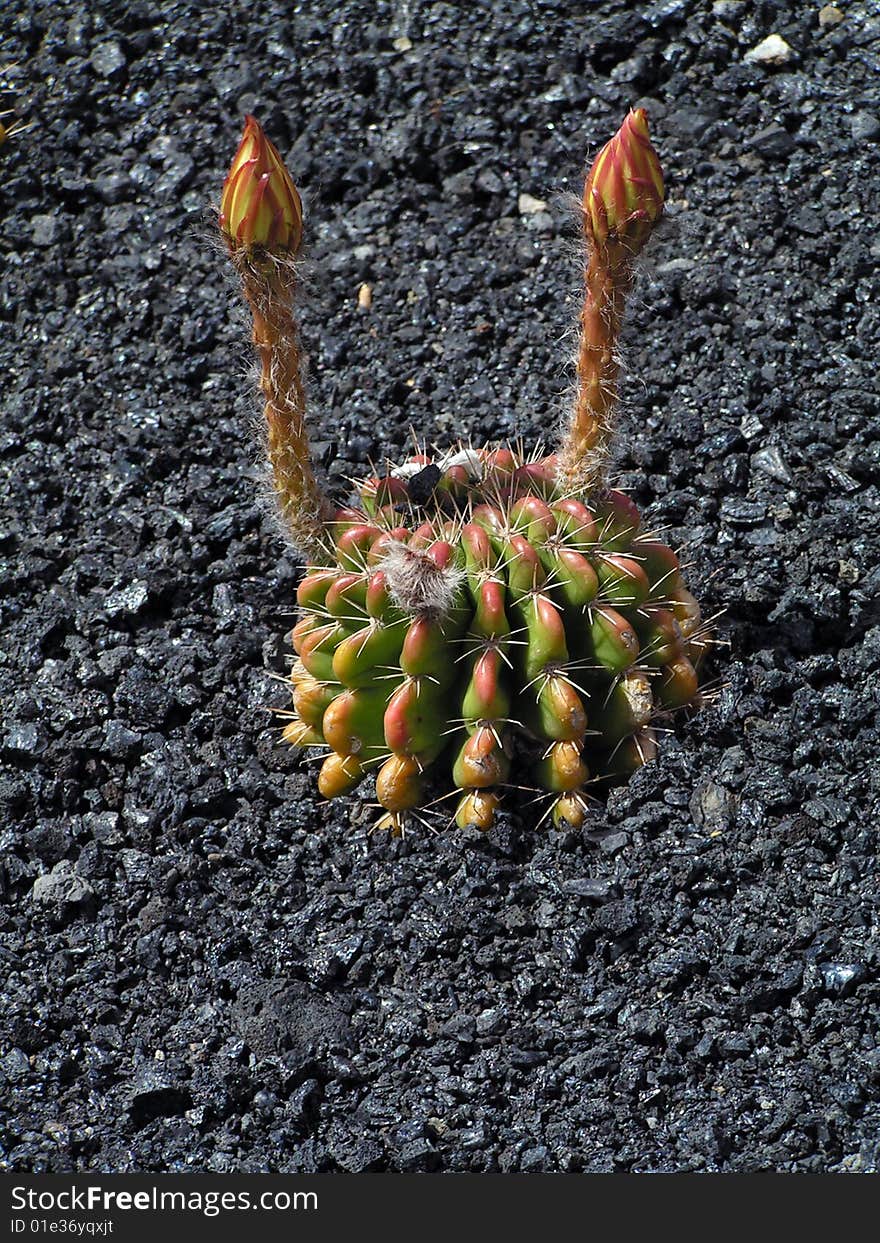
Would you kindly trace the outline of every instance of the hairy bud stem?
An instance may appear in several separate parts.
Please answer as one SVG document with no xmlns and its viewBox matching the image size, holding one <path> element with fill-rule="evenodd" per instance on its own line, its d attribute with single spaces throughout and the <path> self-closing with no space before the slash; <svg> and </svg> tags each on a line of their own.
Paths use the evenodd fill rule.
<svg viewBox="0 0 880 1243">
<path fill-rule="evenodd" d="M 311 463 L 305 419 L 305 393 L 301 374 L 298 335 L 293 309 L 294 275 L 281 265 L 267 273 L 246 269 L 242 271 L 243 291 L 253 313 L 253 339 L 261 360 L 260 388 L 265 397 L 266 449 L 278 505 L 293 542 L 307 556 L 314 556 L 319 550 L 327 521 L 332 517 L 333 509 L 317 483 Z"/>
</svg>

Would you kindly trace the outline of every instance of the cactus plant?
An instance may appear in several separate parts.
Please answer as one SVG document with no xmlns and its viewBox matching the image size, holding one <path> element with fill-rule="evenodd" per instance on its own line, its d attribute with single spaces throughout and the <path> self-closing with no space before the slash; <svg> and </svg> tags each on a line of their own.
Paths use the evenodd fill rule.
<svg viewBox="0 0 880 1243">
<path fill-rule="evenodd" d="M 454 821 L 488 830 L 504 790 L 532 787 L 547 795 L 546 817 L 558 826 L 584 824 L 590 783 L 629 774 L 656 754 L 655 719 L 701 700 L 697 674 L 706 645 L 705 628 L 672 549 L 643 530 L 638 508 L 608 480 L 617 385 L 617 340 L 635 261 L 663 210 L 663 178 L 644 110 L 630 113 L 589 170 L 584 191 L 585 285 L 574 410 L 558 451 L 542 456 L 507 447 L 416 454 L 384 475 L 363 478 L 348 506 L 334 507 L 320 490 L 309 457 L 293 301 L 302 219 L 300 198 L 279 154 L 251 116 L 224 187 L 219 223 L 254 315 L 254 339 L 262 361 L 261 387 L 266 399 L 267 452 L 281 514 L 308 563 L 298 591 L 300 617 L 293 629 L 292 708 L 283 734 L 287 743 L 325 751 L 317 785 L 327 799 L 345 795 L 371 775 L 384 813 L 378 824 L 396 833 L 433 795 L 455 797 Z"/>
</svg>

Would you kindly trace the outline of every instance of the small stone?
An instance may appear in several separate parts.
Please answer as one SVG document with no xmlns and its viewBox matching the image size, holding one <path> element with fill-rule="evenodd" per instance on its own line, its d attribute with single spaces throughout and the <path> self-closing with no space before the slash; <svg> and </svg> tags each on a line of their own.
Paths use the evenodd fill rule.
<svg viewBox="0 0 880 1243">
<path fill-rule="evenodd" d="M 130 177 L 124 172 L 115 172 L 96 177 L 93 184 L 95 192 L 102 201 L 109 205 L 119 204 L 128 198 L 133 188 Z"/>
<path fill-rule="evenodd" d="M 796 144 L 793 138 L 783 126 L 777 125 L 771 125 L 751 136 L 750 144 L 759 154 L 769 159 L 781 159 L 791 155 L 796 148 Z"/>
<path fill-rule="evenodd" d="M 400 1170 L 417 1173 L 435 1171 L 440 1161 L 440 1157 L 433 1145 L 426 1139 L 414 1139 L 403 1144 L 397 1155 L 397 1165 Z"/>
<path fill-rule="evenodd" d="M 792 475 L 790 470 L 777 447 L 773 446 L 768 446 L 757 451 L 751 458 L 751 463 L 753 468 L 761 471 L 779 482 L 788 484 L 792 482 Z"/>
<path fill-rule="evenodd" d="M 699 1059 L 704 1060 L 712 1055 L 715 1043 L 715 1037 L 710 1034 L 705 1034 L 699 1041 L 694 1048 L 694 1055 Z"/>
<path fill-rule="evenodd" d="M 55 215 L 49 214 L 38 214 L 31 218 L 32 240 L 34 245 L 43 248 L 47 248 L 55 244 L 59 224 Z"/>
<path fill-rule="evenodd" d="M 127 879 L 131 884 L 145 883 L 149 877 L 150 857 L 140 850 L 128 848 L 120 851 L 119 856 Z"/>
<path fill-rule="evenodd" d="M 818 17 L 819 26 L 823 29 L 832 28 L 844 20 L 845 15 L 836 5 L 829 4 L 824 6 L 819 10 Z"/>
<path fill-rule="evenodd" d="M 477 1015 L 476 1022 L 476 1034 L 483 1036 L 495 1035 L 502 1031 L 506 1025 L 507 1013 L 504 1007 L 484 1010 Z"/>
<path fill-rule="evenodd" d="M 136 615 L 146 603 L 149 597 L 149 590 L 147 584 L 140 580 L 134 580 L 130 584 L 106 596 L 104 602 L 104 610 L 109 618 L 113 618 Z"/>
<path fill-rule="evenodd" d="M 532 215 L 522 218 L 526 229 L 530 232 L 547 233 L 552 231 L 554 222 L 553 218 L 549 212 L 539 212 Z"/>
<path fill-rule="evenodd" d="M 272 1092 L 262 1089 L 255 1094 L 253 1101 L 253 1105 L 258 1112 L 264 1114 L 271 1114 L 278 1103 L 278 1097 Z"/>
<path fill-rule="evenodd" d="M 10 1082 L 16 1082 L 26 1078 L 31 1068 L 27 1055 L 20 1048 L 11 1048 L 0 1060 L 0 1073 Z"/>
<path fill-rule="evenodd" d="M 533 215 L 538 213 L 547 211 L 548 206 L 546 202 L 527 193 L 520 193 L 518 197 L 518 210 L 520 215 Z"/>
<path fill-rule="evenodd" d="M 826 991 L 837 997 L 844 997 L 850 994 L 856 987 L 867 979 L 868 972 L 864 964 L 860 963 L 821 962 L 818 966 Z"/>
<path fill-rule="evenodd" d="M 750 412 L 743 416 L 740 422 L 740 430 L 743 436 L 748 440 L 754 439 L 764 430 L 764 426 L 754 413 Z"/>
<path fill-rule="evenodd" d="M 645 20 L 655 28 L 660 26 L 670 19 L 680 16 L 686 5 L 686 0 L 656 0 L 644 13 Z"/>
<path fill-rule="evenodd" d="M 212 595 L 212 610 L 220 619 L 234 619 L 237 613 L 236 599 L 233 587 L 227 583 L 220 583 L 215 586 Z"/>
<path fill-rule="evenodd" d="M 637 1009 L 634 1004 L 632 1010 L 628 1008 L 621 1012 L 621 1019 L 627 1033 L 637 1040 L 648 1042 L 656 1038 L 663 1026 L 657 1014 L 653 1010 Z"/>
<path fill-rule="evenodd" d="M 873 114 L 865 111 L 859 111 L 850 117 L 850 123 L 853 140 L 861 141 L 872 141 L 880 137 L 880 119 Z"/>
<path fill-rule="evenodd" d="M 120 845 L 124 838 L 119 826 L 119 815 L 112 811 L 98 813 L 87 813 L 82 817 L 83 828 L 90 832 L 95 841 L 107 846 Z M 139 735 L 132 736 L 139 742 Z"/>
<path fill-rule="evenodd" d="M 178 195 L 190 186 L 195 172 L 195 162 L 187 153 L 172 149 L 165 152 L 163 170 L 153 187 L 153 194 L 158 197 L 172 197 Z"/>
<path fill-rule="evenodd" d="M 56 864 L 67 856 L 71 845 L 71 833 L 67 824 L 53 820 L 39 820 L 33 829 L 25 833 L 24 838 L 30 854 L 49 866 Z"/>
<path fill-rule="evenodd" d="M 708 830 L 718 829 L 729 824 L 736 815 L 737 803 L 736 795 L 709 778 L 694 793 L 690 800 L 689 809 L 695 824 Z"/>
<path fill-rule="evenodd" d="M 832 464 L 828 464 L 825 468 L 826 473 L 833 483 L 837 484 L 843 492 L 849 494 L 858 491 L 860 486 L 858 482 L 851 475 Z"/>
<path fill-rule="evenodd" d="M 476 1034 L 476 1022 L 474 1018 L 465 1014 L 455 1014 L 441 1026 L 441 1035 L 454 1039 L 460 1043 L 467 1044 L 472 1043 Z"/>
<path fill-rule="evenodd" d="M 639 925 L 638 911 L 635 902 L 631 899 L 623 899 L 608 903 L 599 909 L 593 918 L 595 926 L 614 937 L 623 937 L 635 931 Z"/>
<path fill-rule="evenodd" d="M 746 62 L 770 66 L 778 66 L 787 64 L 794 58 L 795 54 L 791 46 L 780 36 L 774 33 L 768 36 L 743 56 Z"/>
<path fill-rule="evenodd" d="M 287 1115 L 294 1120 L 304 1120 L 316 1108 L 321 1096 L 321 1086 L 318 1080 L 312 1078 L 308 1078 L 292 1092 L 287 1102 Z"/>
<path fill-rule="evenodd" d="M 114 695 L 116 707 L 121 716 L 145 728 L 152 726 L 161 727 L 174 706 L 174 699 L 170 688 L 149 670 L 140 665 L 133 664 L 123 670 L 119 677 Z"/>
<path fill-rule="evenodd" d="M 115 758 L 124 759 L 141 745 L 142 739 L 140 734 L 130 729 L 118 720 L 114 719 L 107 722 L 104 728 L 104 749 Z"/>
<path fill-rule="evenodd" d="M 747 1056 L 751 1051 L 751 1041 L 745 1033 L 739 1032 L 729 1032 L 721 1035 L 718 1039 L 717 1048 L 722 1055 L 733 1058 Z"/>
<path fill-rule="evenodd" d="M 478 1150 L 486 1144 L 488 1138 L 485 1126 L 480 1121 L 472 1126 L 458 1130 L 455 1134 L 457 1144 L 464 1150 Z"/>
<path fill-rule="evenodd" d="M 127 1110 L 135 1126 L 139 1127 L 160 1117 L 183 1114 L 193 1103 L 188 1089 L 183 1085 L 177 1083 L 168 1071 L 161 1067 L 145 1064 L 140 1067 L 125 1092 Z"/>
<path fill-rule="evenodd" d="M 692 139 L 702 134 L 715 118 L 711 107 L 701 106 L 690 106 L 684 105 L 668 113 L 665 119 L 665 127 L 673 133 Z"/>
<path fill-rule="evenodd" d="M 31 891 L 31 898 L 35 903 L 48 907 L 52 907 L 61 912 L 84 907 L 93 903 L 96 895 L 91 885 L 73 870 L 70 860 L 62 860 L 48 873 L 36 878 Z"/>
<path fill-rule="evenodd" d="M 411 50 L 413 46 L 412 42 L 407 36 L 402 36 L 394 39 L 393 44 L 394 50 L 401 53 L 407 52 Z"/>
<path fill-rule="evenodd" d="M 318 945 L 306 961 L 306 970 L 309 980 L 317 987 L 324 986 L 345 973 L 355 960 L 363 944 L 363 938 L 356 934 L 339 942 L 326 943 Z"/>
<path fill-rule="evenodd" d="M 99 44 L 93 51 L 90 58 L 90 62 L 95 72 L 105 79 L 112 79 L 120 76 L 126 65 L 126 56 L 120 44 L 113 40 Z"/>
<path fill-rule="evenodd" d="M 359 1174 L 377 1170 L 381 1168 L 385 1151 L 378 1140 L 368 1136 L 354 1136 L 344 1135 L 337 1139 L 331 1139 L 328 1149 L 331 1156 L 343 1172 Z"/>
<path fill-rule="evenodd" d="M 73 55 L 82 54 L 88 45 L 88 37 L 90 26 L 90 15 L 84 10 L 79 10 L 66 24 L 65 48 Z"/>
<path fill-rule="evenodd" d="M 146 902 L 137 915 L 137 923 L 142 935 L 146 935 L 161 927 L 167 922 L 168 916 L 167 904 L 158 896 L 153 896 Z"/>
<path fill-rule="evenodd" d="M 721 519 L 724 524 L 736 527 L 753 527 L 758 525 L 766 519 L 766 506 L 759 502 L 751 502 L 741 498 L 731 497 L 723 501 L 721 507 Z"/>
<path fill-rule="evenodd" d="M 607 900 L 613 888 L 611 881 L 598 878 L 585 877 L 573 879 L 565 882 L 561 885 L 562 892 L 568 894 L 600 902 Z"/>
<path fill-rule="evenodd" d="M 808 205 L 804 205 L 795 213 L 794 222 L 797 228 L 801 231 L 815 237 L 821 236 L 825 231 L 825 225 L 823 219 L 818 212 Z"/>
<path fill-rule="evenodd" d="M 829 1085 L 829 1094 L 838 1105 L 849 1113 L 853 1114 L 857 1113 L 864 1100 L 862 1089 L 859 1084 L 847 1080 Z"/>
<path fill-rule="evenodd" d="M 493 195 L 497 195 L 503 193 L 504 189 L 504 183 L 497 173 L 490 169 L 482 170 L 477 176 L 475 185 L 485 193 Z"/>
<path fill-rule="evenodd" d="M 3 743 L 3 749 L 8 752 L 24 756 L 33 756 L 45 750 L 45 743 L 42 737 L 38 726 L 34 723 L 20 723 L 12 726 L 7 733 Z"/>
<path fill-rule="evenodd" d="M 473 198 L 474 176 L 472 170 L 466 169 L 457 173 L 452 174 L 444 178 L 442 185 L 444 197 L 451 198 L 460 198 L 464 200 Z"/>
</svg>

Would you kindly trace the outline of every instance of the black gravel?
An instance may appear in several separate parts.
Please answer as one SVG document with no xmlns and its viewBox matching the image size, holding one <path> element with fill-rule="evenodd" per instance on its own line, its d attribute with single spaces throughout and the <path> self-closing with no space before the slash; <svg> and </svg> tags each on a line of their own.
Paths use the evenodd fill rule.
<svg viewBox="0 0 880 1243">
<path fill-rule="evenodd" d="M 880 1168 L 877 767 L 880 648 L 876 397 L 880 20 L 875 4 L 761 3 L 427 3 L 192 4 L 40 1 L 4 13 L 1 100 L 37 125 L 0 150 L 2 453 L 5 479 L 2 684 L 2 1120 L 5 1168 L 24 1170 L 869 1171 Z M 304 328 L 311 352 L 314 439 L 335 487 L 373 458 L 402 453 L 412 424 L 433 440 L 552 436 L 567 397 L 579 281 L 574 211 L 585 163 L 634 104 L 647 106 L 669 181 L 670 219 L 652 245 L 630 318 L 621 479 L 675 543 L 687 543 L 707 610 L 724 610 L 716 702 L 665 740 L 660 759 L 610 796 L 585 834 L 537 833 L 525 802 L 487 836 L 417 830 L 401 843 L 370 835 L 367 800 L 329 805 L 316 798 L 313 769 L 281 746 L 265 705 L 278 703 L 297 567 L 261 504 L 245 317 L 214 239 L 210 212 L 246 110 L 258 113 L 306 191 L 309 237 Z M 792 49 L 785 65 L 749 63 L 744 55 L 774 32 Z M 357 309 L 359 283 L 373 285 L 372 310 Z"/>
</svg>

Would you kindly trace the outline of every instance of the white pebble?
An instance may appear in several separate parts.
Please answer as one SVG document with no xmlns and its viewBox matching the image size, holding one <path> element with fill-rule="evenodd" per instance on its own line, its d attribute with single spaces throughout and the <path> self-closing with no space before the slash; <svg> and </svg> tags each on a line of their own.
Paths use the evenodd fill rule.
<svg viewBox="0 0 880 1243">
<path fill-rule="evenodd" d="M 794 56 L 794 52 L 790 45 L 778 34 L 771 34 L 745 54 L 744 60 L 748 62 L 769 65 L 781 65 L 789 63 Z"/>
<path fill-rule="evenodd" d="M 518 197 L 518 210 L 520 215 L 533 215 L 547 210 L 547 203 L 527 193 L 521 193 Z"/>
</svg>

